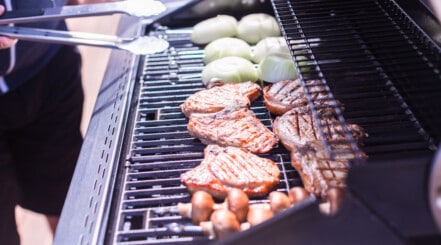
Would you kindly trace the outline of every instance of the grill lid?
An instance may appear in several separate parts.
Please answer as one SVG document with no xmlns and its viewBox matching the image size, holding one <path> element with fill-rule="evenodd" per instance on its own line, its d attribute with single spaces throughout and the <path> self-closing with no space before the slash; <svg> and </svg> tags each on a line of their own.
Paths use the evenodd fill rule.
<svg viewBox="0 0 441 245">
<path fill-rule="evenodd" d="M 321 81 L 327 88 L 329 94 L 344 104 L 344 111 L 335 106 L 336 115 L 343 126 L 351 123 L 360 124 L 370 136 L 362 141 L 363 150 L 368 156 L 401 152 L 409 152 L 435 150 L 441 139 L 441 102 L 438 98 L 441 90 L 440 59 L 441 50 L 409 18 L 393 1 L 374 1 L 370 0 L 356 1 L 309 1 L 303 0 L 289 1 L 277 0 L 272 2 L 284 35 L 290 47 L 293 58 L 301 74 L 303 82 L 312 79 Z M 327 137 L 322 137 L 327 141 L 329 155 L 336 158 L 340 153 L 332 149 L 338 149 L 338 142 L 330 142 Z M 309 87 L 305 86 L 305 91 L 309 94 L 310 106 L 316 108 L 312 96 L 315 92 Z M 355 153 L 359 155 L 360 150 L 349 133 L 346 138 L 350 142 Z M 330 134 L 321 126 L 322 135 Z M 321 117 L 315 113 L 315 118 Z M 344 127 L 348 134 L 348 129 Z"/>
</svg>

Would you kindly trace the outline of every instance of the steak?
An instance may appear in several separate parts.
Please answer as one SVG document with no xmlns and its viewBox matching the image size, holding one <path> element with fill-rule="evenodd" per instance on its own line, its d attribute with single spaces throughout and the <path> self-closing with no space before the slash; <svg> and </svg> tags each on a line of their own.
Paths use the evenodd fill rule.
<svg viewBox="0 0 441 245">
<path fill-rule="evenodd" d="M 310 110 L 305 92 L 300 80 L 299 78 L 295 80 L 285 80 L 264 87 L 263 94 L 265 105 L 269 111 L 276 115 L 282 115 L 288 111 L 296 108 L 300 111 L 308 112 Z M 316 108 L 319 111 L 330 108 L 333 100 L 328 94 L 324 85 L 318 80 L 307 80 L 306 85 Z M 340 106 L 342 105 L 336 100 L 337 105 Z"/>
<path fill-rule="evenodd" d="M 194 137 L 200 139 L 203 144 L 217 144 L 221 146 L 233 146 L 247 149 L 254 153 L 265 153 L 270 151 L 278 142 L 277 136 L 262 123 L 251 110 L 245 107 L 240 107 L 232 106 L 215 113 L 206 114 L 198 113 L 191 113 L 187 127 L 190 134 Z"/>
<path fill-rule="evenodd" d="M 245 107 L 249 107 L 252 101 L 256 99 L 260 94 L 261 90 L 260 86 L 252 82 L 244 82 L 242 83 L 229 83 L 219 86 L 215 86 L 209 89 L 202 90 L 188 97 L 184 103 L 180 105 L 182 111 L 188 118 L 193 113 L 212 113 L 217 112 L 227 107 L 235 104 L 240 105 Z"/>
<path fill-rule="evenodd" d="M 279 184 L 279 179 L 280 171 L 275 162 L 258 156 L 245 149 L 233 147 L 223 147 L 216 145 L 208 145 L 204 151 L 204 159 L 199 166 L 182 174 L 181 179 L 191 193 L 200 190 L 206 191 L 215 197 L 221 199 L 225 197 L 229 189 L 234 188 L 240 188 L 251 197 L 261 197 L 266 195 Z"/>
<path fill-rule="evenodd" d="M 346 188 L 346 178 L 349 166 L 349 161 L 344 159 L 330 160 L 324 154 L 325 150 L 321 148 L 323 146 L 321 142 L 311 142 L 303 146 L 297 147 L 297 150 L 291 152 L 291 164 L 299 173 L 305 188 L 308 192 L 325 198 L 327 190 L 331 188 Z"/>
<path fill-rule="evenodd" d="M 288 151 L 294 151 L 297 147 L 305 145 L 309 142 L 313 142 L 319 140 L 323 140 L 317 125 L 311 112 L 299 111 L 297 107 L 287 112 L 282 116 L 277 117 L 274 121 L 273 126 L 273 130 Z M 336 142 L 340 141 L 342 142 L 346 141 L 345 133 L 340 123 L 336 118 L 332 116 L 332 113 L 327 113 L 324 109 L 318 113 L 322 113 L 319 117 L 320 122 L 328 141 L 332 141 Z M 348 127 L 355 139 L 359 139 L 367 135 L 361 127 L 355 124 L 350 124 Z M 343 144 L 334 144 L 342 148 L 346 148 L 350 149 L 351 145 L 342 143 Z"/>
<path fill-rule="evenodd" d="M 341 154 L 337 155 L 336 159 L 330 159 L 327 154 L 322 136 L 319 131 L 312 114 L 292 109 L 283 115 L 275 119 L 273 127 L 274 131 L 282 143 L 291 153 L 291 164 L 298 172 L 307 191 L 321 197 L 325 198 L 328 188 L 344 188 L 350 159 L 355 159 L 352 147 L 347 141 L 345 137 L 345 133 L 339 121 L 330 114 L 323 115 L 319 115 L 319 119 L 328 141 L 331 142 L 332 150 L 338 150 Z M 353 124 L 348 125 L 354 139 L 359 139 L 367 135 L 360 126 Z M 364 152 L 361 157 L 365 157 Z"/>
</svg>

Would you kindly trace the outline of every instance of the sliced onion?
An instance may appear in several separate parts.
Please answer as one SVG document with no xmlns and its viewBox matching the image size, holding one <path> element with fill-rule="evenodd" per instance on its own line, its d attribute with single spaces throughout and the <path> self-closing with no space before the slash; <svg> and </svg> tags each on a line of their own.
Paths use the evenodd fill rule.
<svg viewBox="0 0 441 245">
<path fill-rule="evenodd" d="M 263 13 L 253 13 L 255 14 L 250 14 L 243 17 L 238 23 L 237 29 L 239 38 L 244 40 L 251 44 L 255 44 L 256 43 L 264 38 L 272 36 L 280 36 L 281 32 L 278 24 L 276 20 L 273 16 Z"/>
<path fill-rule="evenodd" d="M 272 54 L 265 57 L 259 64 L 258 73 L 261 80 L 272 83 L 275 83 L 283 80 L 294 79 L 298 78 L 298 74 L 293 61 L 289 54 L 285 55 L 285 54 L 278 53 L 276 54 Z"/>
<path fill-rule="evenodd" d="M 204 59 L 205 65 L 217 59 L 229 56 L 236 56 L 244 58 L 251 61 L 251 48 L 249 44 L 241 39 L 228 37 L 217 39 L 211 42 L 205 47 L 204 52 Z"/>
<path fill-rule="evenodd" d="M 191 40 L 193 43 L 202 45 L 210 42 L 219 38 L 237 36 L 237 20 L 233 16 L 225 15 L 218 15 L 218 16 L 206 19 L 200 22 L 194 26 L 191 36 Z"/>
<path fill-rule="evenodd" d="M 243 82 L 250 81 L 257 82 L 258 78 L 257 70 L 252 63 L 253 62 L 240 57 L 230 56 L 215 60 L 204 67 L 202 74 L 202 82 L 206 85 L 213 79 L 219 79 L 225 83 L 236 82 Z"/>
<path fill-rule="evenodd" d="M 282 37 L 266 37 L 257 43 L 253 50 L 252 55 L 252 59 L 255 63 L 259 63 L 262 59 L 268 55 L 276 53 L 285 53 L 289 55 L 290 51 L 286 42 L 284 38 Z"/>
</svg>

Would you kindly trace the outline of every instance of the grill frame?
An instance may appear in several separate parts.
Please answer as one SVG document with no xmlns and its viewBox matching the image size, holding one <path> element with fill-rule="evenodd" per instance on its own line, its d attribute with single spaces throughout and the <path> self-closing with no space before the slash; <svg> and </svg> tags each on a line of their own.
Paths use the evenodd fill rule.
<svg viewBox="0 0 441 245">
<path fill-rule="evenodd" d="M 123 168 L 123 164 L 117 165 L 120 161 L 124 162 L 128 158 L 123 154 L 123 139 L 129 132 L 123 129 L 131 123 L 127 117 L 131 108 L 138 102 L 132 97 L 137 79 L 139 58 L 119 51 L 112 51 L 110 61 L 96 105 L 77 168 L 56 235 L 55 244 L 97 244 L 112 243 L 105 238 L 109 233 L 116 232 L 106 225 L 112 216 L 110 201 L 114 196 L 113 190 L 121 179 L 115 175 Z M 323 217 L 316 213 L 316 200 L 308 200 L 303 207 L 292 209 L 287 215 L 273 220 L 255 231 L 262 231 L 262 234 L 269 231 L 276 232 L 270 226 L 288 229 L 292 225 L 302 225 L 302 219 L 313 219 L 307 227 L 317 228 L 317 222 L 323 221 Z M 388 231 L 388 227 L 383 225 L 383 221 L 376 216 L 371 215 L 371 211 L 355 198 L 349 195 L 349 206 L 356 208 L 361 219 L 373 219 L 372 227 L 382 227 L 376 231 L 391 239 L 391 244 L 396 243 L 400 244 L 401 239 L 392 232 Z M 131 34 L 138 33 L 146 27 L 133 18 L 123 18 L 118 33 Z M 256 237 L 252 230 L 239 235 L 245 238 Z M 336 225 L 332 222 L 326 223 L 322 225 Z M 233 240 L 226 240 L 225 244 L 235 241 Z M 290 226 L 284 225 L 288 219 Z M 341 225 L 348 224 L 340 220 Z M 98 155 L 96 152 L 103 153 Z"/>
</svg>

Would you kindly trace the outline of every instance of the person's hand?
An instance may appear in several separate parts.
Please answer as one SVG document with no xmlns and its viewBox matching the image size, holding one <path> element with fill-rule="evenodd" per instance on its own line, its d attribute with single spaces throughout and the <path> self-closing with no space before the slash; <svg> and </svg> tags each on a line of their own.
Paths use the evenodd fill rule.
<svg viewBox="0 0 441 245">
<path fill-rule="evenodd" d="M 17 41 L 17 39 L 15 39 L 3 36 L 0 36 L 0 49 L 4 49 L 9 48 L 14 45 Z M 4 13 L 5 9 L 3 5 L 0 5 L 0 15 L 2 15 Z"/>
</svg>

